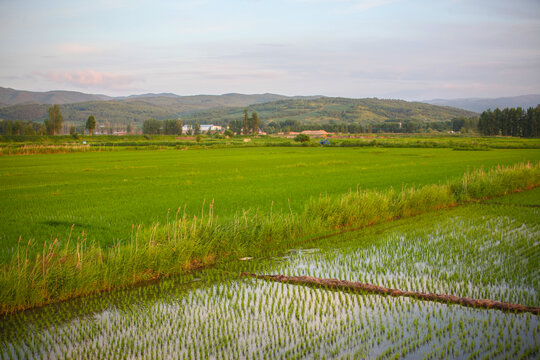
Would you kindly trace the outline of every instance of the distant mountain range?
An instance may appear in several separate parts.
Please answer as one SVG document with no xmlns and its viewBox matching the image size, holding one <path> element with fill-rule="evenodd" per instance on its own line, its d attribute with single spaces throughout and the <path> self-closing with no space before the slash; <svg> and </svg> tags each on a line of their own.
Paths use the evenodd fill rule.
<svg viewBox="0 0 540 360">
<path fill-rule="evenodd" d="M 25 104 L 56 104 L 61 105 L 97 101 L 119 101 L 142 100 L 158 105 L 163 103 L 188 104 L 192 105 L 201 104 L 207 104 L 211 106 L 244 106 L 252 104 L 292 98 L 301 98 L 305 99 L 318 97 L 309 96 L 289 97 L 270 93 L 250 95 L 232 93 L 221 95 L 204 95 L 182 96 L 171 93 L 153 93 L 115 97 L 99 94 L 88 94 L 79 92 L 58 90 L 43 92 L 34 92 L 0 87 L 0 107 Z"/>
<path fill-rule="evenodd" d="M 423 101 L 423 102 L 436 105 L 456 107 L 459 108 L 480 113 L 489 109 L 501 108 L 499 109 L 521 107 L 525 109 L 532 107 L 536 107 L 540 102 L 540 95 L 521 95 L 523 96 L 494 98 L 472 98 L 450 99 L 436 99 Z"/>
<path fill-rule="evenodd" d="M 105 95 L 97 95 L 71 91 L 60 91 L 34 92 L 0 87 L 0 106 L 7 106 L 27 103 L 48 104 L 65 104 L 81 102 L 104 100 L 112 99 L 113 98 Z"/>
<path fill-rule="evenodd" d="M 65 123 L 83 124 L 90 115 L 94 115 L 98 122 L 105 122 L 141 126 L 142 122 L 150 118 L 160 119 L 181 117 L 187 122 L 225 124 L 232 120 L 243 119 L 243 110 L 247 107 L 258 112 L 262 122 L 291 120 L 303 123 L 352 123 L 365 124 L 389 121 L 448 121 L 456 117 L 466 117 L 477 116 L 476 113 L 452 107 L 431 105 L 425 103 L 373 98 L 360 99 L 336 98 L 317 96 L 304 96 L 290 97 L 274 94 L 257 94 L 251 95 L 237 94 L 180 96 L 168 93 L 135 95 L 124 97 L 112 97 L 64 91 L 54 91 L 43 93 L 37 93 L 0 88 L 0 103 L 7 104 L 0 108 L 0 120 L 43 121 L 46 117 L 51 104 L 60 104 Z"/>
</svg>

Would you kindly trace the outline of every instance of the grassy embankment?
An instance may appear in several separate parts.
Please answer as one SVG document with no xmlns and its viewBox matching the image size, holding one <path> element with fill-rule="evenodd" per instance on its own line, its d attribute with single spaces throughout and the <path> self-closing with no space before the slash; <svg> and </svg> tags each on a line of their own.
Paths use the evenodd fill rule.
<svg viewBox="0 0 540 360">
<path fill-rule="evenodd" d="M 466 173 L 461 179 L 448 181 L 443 184 L 384 191 L 370 190 L 351 192 L 338 196 L 327 195 L 310 199 L 300 212 L 261 212 L 257 210 L 246 210 L 234 216 L 233 220 L 222 221 L 214 216 L 212 204 L 199 215 L 191 217 L 179 212 L 170 217 L 165 224 L 157 223 L 149 227 L 133 228 L 130 242 L 106 248 L 87 242 L 83 235 L 60 246 L 57 240 L 44 243 L 42 252 L 34 257 L 28 256 L 28 244 L 20 243 L 10 263 L 3 266 L 0 278 L 0 299 L 2 312 L 8 312 L 40 305 L 94 292 L 106 290 L 184 272 L 202 266 L 206 266 L 231 257 L 255 256 L 270 252 L 275 252 L 295 246 L 315 235 L 352 227 L 360 227 L 447 207 L 472 200 L 488 198 L 540 185 L 540 163 L 500 167 L 486 171 L 481 169 Z"/>
<path fill-rule="evenodd" d="M 82 152 L 104 152 L 128 150 L 158 150 L 171 149 L 184 150 L 192 148 L 257 147 L 296 147 L 305 146 L 316 147 L 320 146 L 319 139 L 312 139 L 308 142 L 304 143 L 295 142 L 292 138 L 268 136 L 251 137 L 247 136 L 238 136 L 228 139 L 221 137 L 203 135 L 200 141 L 196 141 L 196 136 L 166 136 L 162 135 L 144 136 L 140 135 L 110 136 L 105 135 L 93 136 L 79 136 L 75 137 L 65 135 L 63 136 L 0 136 L 0 156 Z M 363 134 L 359 135 L 336 134 L 329 137 L 331 147 L 352 147 L 431 148 L 450 148 L 458 150 L 520 149 L 540 149 L 540 139 L 526 139 L 506 137 L 481 137 L 465 135 L 427 134 Z"/>
</svg>

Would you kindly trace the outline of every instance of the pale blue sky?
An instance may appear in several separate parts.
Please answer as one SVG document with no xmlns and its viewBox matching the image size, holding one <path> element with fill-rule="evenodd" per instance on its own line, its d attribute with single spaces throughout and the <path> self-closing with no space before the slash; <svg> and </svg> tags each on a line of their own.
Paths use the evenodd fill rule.
<svg viewBox="0 0 540 360">
<path fill-rule="evenodd" d="M 135 0 L 53 1 L 0 0 L 0 86 L 37 91 L 60 89 L 116 95 L 152 92 L 173 92 L 179 95 L 270 92 L 288 95 L 306 95 L 319 94 L 331 96 L 417 99 L 510 96 L 540 92 L 540 1 L 536 0 L 246 0 L 139 1 Z"/>
</svg>

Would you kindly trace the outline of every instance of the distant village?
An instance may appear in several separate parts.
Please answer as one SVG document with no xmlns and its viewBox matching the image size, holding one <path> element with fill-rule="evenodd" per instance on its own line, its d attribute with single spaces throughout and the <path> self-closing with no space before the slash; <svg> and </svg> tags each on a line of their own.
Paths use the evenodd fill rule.
<svg viewBox="0 0 540 360">
<path fill-rule="evenodd" d="M 296 132 L 292 131 L 288 132 L 279 132 L 271 135 L 274 136 L 289 138 L 293 138 L 300 134 L 304 134 L 314 138 L 327 136 L 333 134 L 324 130 L 305 130 L 300 132 Z M 142 134 L 142 130 L 138 129 L 139 130 L 128 131 L 128 129 L 122 129 L 120 130 L 112 129 L 108 126 L 104 125 L 98 125 L 93 135 L 114 135 L 119 136 L 131 134 Z M 218 133 L 222 134 L 229 128 L 211 124 L 203 124 L 199 126 L 199 133 L 204 134 L 212 133 L 213 134 Z M 182 125 L 182 135 L 193 135 L 195 131 L 194 125 Z M 260 128 L 256 135 L 266 135 L 268 134 L 261 129 Z"/>
</svg>

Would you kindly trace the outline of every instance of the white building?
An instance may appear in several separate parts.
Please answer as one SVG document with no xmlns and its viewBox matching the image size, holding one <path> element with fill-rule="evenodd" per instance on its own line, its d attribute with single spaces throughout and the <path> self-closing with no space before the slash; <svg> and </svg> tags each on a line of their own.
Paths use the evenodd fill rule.
<svg viewBox="0 0 540 360">
<path fill-rule="evenodd" d="M 201 132 L 205 132 L 212 131 L 212 132 L 217 131 L 221 131 L 222 129 L 222 127 L 221 126 L 211 125 L 200 125 L 200 130 Z"/>
<path fill-rule="evenodd" d="M 221 131 L 222 129 L 222 127 L 221 126 L 211 125 L 200 125 L 200 132 L 203 133 L 210 131 L 214 132 L 215 131 Z M 189 132 L 189 131 L 193 132 L 195 130 L 194 129 L 193 125 L 183 125 L 182 128 L 182 132 L 185 133 Z"/>
</svg>

